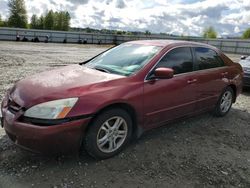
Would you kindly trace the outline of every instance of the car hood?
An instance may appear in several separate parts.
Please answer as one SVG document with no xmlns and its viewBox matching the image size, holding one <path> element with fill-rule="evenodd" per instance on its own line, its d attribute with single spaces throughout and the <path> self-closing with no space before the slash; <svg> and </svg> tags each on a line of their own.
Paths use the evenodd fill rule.
<svg viewBox="0 0 250 188">
<path fill-rule="evenodd" d="M 32 106 L 33 104 L 37 104 L 46 101 L 59 99 L 63 98 L 76 97 L 83 95 L 84 89 L 94 85 L 116 79 L 122 78 L 125 76 L 110 74 L 85 67 L 81 65 L 71 65 L 52 70 L 43 72 L 26 78 L 16 83 L 10 93 L 12 99 L 21 106 L 26 107 Z"/>
<path fill-rule="evenodd" d="M 250 68 L 250 60 L 242 60 L 238 63 L 244 68 Z"/>
</svg>

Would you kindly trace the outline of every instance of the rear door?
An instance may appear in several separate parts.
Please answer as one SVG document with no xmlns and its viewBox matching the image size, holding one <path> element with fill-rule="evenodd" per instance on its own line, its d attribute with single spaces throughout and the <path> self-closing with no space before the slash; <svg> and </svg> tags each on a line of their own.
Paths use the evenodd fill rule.
<svg viewBox="0 0 250 188">
<path fill-rule="evenodd" d="M 193 50 L 194 55 L 195 59 L 195 69 L 197 81 L 197 102 L 196 109 L 200 111 L 205 110 L 209 108 L 212 108 L 217 102 L 218 98 L 220 95 L 222 91 L 226 86 L 227 77 L 229 73 L 228 74 L 228 70 L 227 66 L 225 66 L 223 61 L 217 53 L 213 50 L 209 48 L 203 47 L 194 47 Z"/>
<path fill-rule="evenodd" d="M 196 84 L 195 85 L 196 80 L 195 76 L 193 72 L 193 59 L 190 47 L 180 47 L 172 50 L 165 55 L 154 68 L 163 67 L 172 68 L 174 71 L 174 77 L 170 79 L 160 79 L 154 80 L 146 79 L 144 85 L 144 112 L 145 128 L 151 128 L 156 127 L 170 120 L 180 117 L 184 116 L 194 111 L 196 95 L 195 96 Z"/>
</svg>

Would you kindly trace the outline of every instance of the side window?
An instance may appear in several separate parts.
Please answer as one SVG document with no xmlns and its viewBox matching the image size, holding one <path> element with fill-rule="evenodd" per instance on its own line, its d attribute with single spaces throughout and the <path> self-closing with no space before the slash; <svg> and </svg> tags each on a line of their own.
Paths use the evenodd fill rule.
<svg viewBox="0 0 250 188">
<path fill-rule="evenodd" d="M 200 70 L 212 68 L 220 67 L 224 66 L 224 62 L 223 61 L 217 53 L 213 50 L 208 48 L 202 47 L 196 47 L 195 50 L 196 57 L 197 59 L 198 69 Z"/>
<path fill-rule="evenodd" d="M 189 47 L 181 47 L 172 50 L 165 55 L 157 65 L 156 68 L 161 67 L 171 68 L 174 70 L 174 74 L 177 74 L 189 72 L 193 71 L 193 64 L 191 50 Z"/>
</svg>

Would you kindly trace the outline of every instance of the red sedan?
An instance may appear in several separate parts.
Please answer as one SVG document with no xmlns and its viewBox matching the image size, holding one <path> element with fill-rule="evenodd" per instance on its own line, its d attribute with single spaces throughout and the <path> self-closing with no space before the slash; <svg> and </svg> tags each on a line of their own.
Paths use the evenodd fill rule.
<svg viewBox="0 0 250 188">
<path fill-rule="evenodd" d="M 241 91 L 243 72 L 241 66 L 233 62 L 219 50 L 211 46 L 199 43 L 181 41 L 159 40 L 149 40 L 145 41 L 136 41 L 125 43 L 108 50 L 97 56 L 81 64 L 67 66 L 49 71 L 40 73 L 22 80 L 8 91 L 2 103 L 2 125 L 10 139 L 18 145 L 30 150 L 46 154 L 78 151 L 83 145 L 89 154 L 98 159 L 108 158 L 120 152 L 130 140 L 141 135 L 143 131 L 164 125 L 171 121 L 208 111 L 213 111 L 216 116 L 223 116 L 227 114 Z"/>
</svg>

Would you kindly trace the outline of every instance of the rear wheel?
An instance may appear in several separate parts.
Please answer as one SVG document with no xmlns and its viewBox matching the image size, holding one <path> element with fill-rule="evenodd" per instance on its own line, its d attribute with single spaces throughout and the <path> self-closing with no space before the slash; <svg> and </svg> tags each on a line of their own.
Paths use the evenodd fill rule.
<svg viewBox="0 0 250 188">
<path fill-rule="evenodd" d="M 227 87 L 222 93 L 217 103 L 214 114 L 219 117 L 225 116 L 230 110 L 232 105 L 234 96 L 234 92 L 232 88 L 231 87 Z"/>
<path fill-rule="evenodd" d="M 105 111 L 96 117 L 94 121 L 91 124 L 87 133 L 85 137 L 84 143 L 86 151 L 92 156 L 97 159 L 103 159 L 111 157 L 120 152 L 130 140 L 132 133 L 132 122 L 131 118 L 127 112 L 121 109 L 112 109 Z"/>
</svg>

